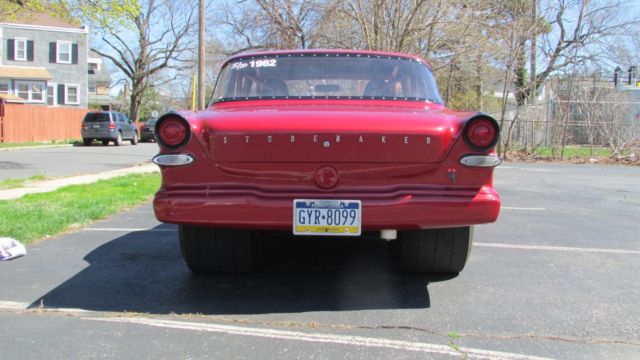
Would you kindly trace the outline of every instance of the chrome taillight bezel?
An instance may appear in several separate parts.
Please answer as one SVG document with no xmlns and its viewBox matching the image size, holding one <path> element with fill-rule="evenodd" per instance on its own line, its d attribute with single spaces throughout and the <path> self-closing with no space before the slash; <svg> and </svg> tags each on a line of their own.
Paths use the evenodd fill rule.
<svg viewBox="0 0 640 360">
<path fill-rule="evenodd" d="M 463 130 L 463 137 L 465 142 L 471 149 L 479 151 L 486 151 L 495 147 L 499 141 L 500 133 L 499 125 L 496 120 L 491 117 L 487 115 L 482 114 L 471 118 L 466 123 Z M 473 142 L 469 137 L 468 133 L 471 128 L 481 122 L 487 124 L 492 127 L 493 133 L 493 139 L 489 143 L 482 145 Z"/>
<path fill-rule="evenodd" d="M 162 148 L 169 150 L 175 150 L 180 148 L 187 144 L 190 140 L 192 135 L 190 125 L 188 121 L 184 118 L 178 114 L 170 113 L 160 118 L 156 123 L 154 127 L 154 136 L 157 144 Z M 177 122 L 181 124 L 185 129 L 185 133 L 184 137 L 180 141 L 167 143 L 162 137 L 163 133 L 161 129 L 169 121 L 173 122 Z"/>
</svg>

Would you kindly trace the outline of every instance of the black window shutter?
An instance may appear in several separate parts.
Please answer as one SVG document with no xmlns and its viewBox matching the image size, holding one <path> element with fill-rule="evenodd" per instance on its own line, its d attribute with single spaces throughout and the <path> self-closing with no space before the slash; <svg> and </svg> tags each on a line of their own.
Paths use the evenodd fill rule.
<svg viewBox="0 0 640 360">
<path fill-rule="evenodd" d="M 72 44 L 72 64 L 78 64 L 78 44 Z"/>
<path fill-rule="evenodd" d="M 10 60 L 14 60 L 15 58 L 14 59 L 15 40 L 13 39 L 7 39 L 7 59 Z"/>
<path fill-rule="evenodd" d="M 28 40 L 27 43 L 27 61 L 33 62 L 34 60 L 34 42 L 30 40 Z"/>
<path fill-rule="evenodd" d="M 58 84 L 58 105 L 64 105 L 65 103 L 65 85 L 63 84 Z"/>
<path fill-rule="evenodd" d="M 56 54 L 57 50 L 56 48 L 57 44 L 54 42 L 50 42 L 49 45 L 49 62 L 52 63 L 56 63 Z"/>
</svg>

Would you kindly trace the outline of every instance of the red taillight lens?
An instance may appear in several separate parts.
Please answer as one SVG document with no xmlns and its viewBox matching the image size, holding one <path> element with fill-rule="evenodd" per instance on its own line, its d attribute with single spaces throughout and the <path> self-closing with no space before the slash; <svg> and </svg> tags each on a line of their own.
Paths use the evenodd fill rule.
<svg viewBox="0 0 640 360">
<path fill-rule="evenodd" d="M 476 148 L 484 150 L 488 149 L 496 145 L 498 138 L 498 126 L 494 119 L 485 117 L 481 117 L 470 120 L 467 124 L 465 130 L 465 138 L 470 145 Z"/>
<path fill-rule="evenodd" d="M 109 129 L 114 129 L 116 128 L 116 124 L 112 122 L 109 124 Z"/>
<path fill-rule="evenodd" d="M 188 142 L 190 134 L 189 124 L 183 118 L 176 116 L 171 116 L 163 119 L 156 124 L 156 132 L 155 132 L 161 146 L 172 149 L 180 147 Z"/>
</svg>

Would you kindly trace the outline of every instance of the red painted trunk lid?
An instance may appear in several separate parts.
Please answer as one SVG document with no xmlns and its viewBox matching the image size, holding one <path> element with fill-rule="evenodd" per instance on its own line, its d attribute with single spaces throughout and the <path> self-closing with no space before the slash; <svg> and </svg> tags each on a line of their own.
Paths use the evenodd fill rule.
<svg viewBox="0 0 640 360">
<path fill-rule="evenodd" d="M 211 159 L 217 162 L 295 162 L 334 163 L 426 163 L 442 161 L 459 135 L 462 123 L 469 115 L 442 110 L 442 106 L 410 103 L 410 106 L 393 106 L 376 104 L 304 103 L 286 104 L 251 106 L 221 106 L 198 115 L 203 130 L 201 139 Z"/>
</svg>

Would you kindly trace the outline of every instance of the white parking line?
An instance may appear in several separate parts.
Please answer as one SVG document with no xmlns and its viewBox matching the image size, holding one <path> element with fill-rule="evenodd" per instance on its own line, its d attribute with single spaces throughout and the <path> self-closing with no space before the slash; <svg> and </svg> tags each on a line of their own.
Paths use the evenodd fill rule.
<svg viewBox="0 0 640 360">
<path fill-rule="evenodd" d="M 0 310 L 4 310 L 19 311 L 41 309 L 42 311 L 46 311 L 61 312 L 79 314 L 85 314 L 92 313 L 92 311 L 82 309 L 74 308 L 50 308 L 45 306 L 39 307 L 32 307 L 30 303 L 17 302 L 11 301 L 0 301 Z"/>
<path fill-rule="evenodd" d="M 546 208 L 520 207 L 513 207 L 501 206 L 501 210 L 513 210 L 532 211 L 545 211 L 546 209 Z"/>
<path fill-rule="evenodd" d="M 0 301 L 0 309 L 3 310 L 25 310 L 29 308 L 30 304 L 26 303 L 17 302 L 11 301 Z"/>
<path fill-rule="evenodd" d="M 598 253 L 617 254 L 621 254 L 640 255 L 640 251 L 631 250 L 613 249 L 592 248 L 570 247 L 547 246 L 533 245 L 506 244 L 502 243 L 492 243 L 474 242 L 473 246 L 501 248 L 513 249 L 532 250 L 555 251 L 578 252 Z"/>
<path fill-rule="evenodd" d="M 504 248 L 508 249 L 531 250 L 554 251 L 577 252 L 616 254 L 640 255 L 640 251 L 633 250 L 615 249 L 592 248 L 572 247 L 547 246 L 541 245 L 525 245 L 515 244 L 497 243 L 475 242 L 472 245 L 480 247 Z M 107 232 L 176 232 L 178 229 L 166 229 L 132 228 L 85 228 L 84 231 Z M 535 208 L 530 208 L 530 210 L 539 210 Z"/>
<path fill-rule="evenodd" d="M 82 230 L 85 231 L 108 232 L 138 232 L 142 231 L 147 232 L 175 232 L 178 230 L 176 229 L 165 229 L 143 228 L 86 228 Z"/>
<path fill-rule="evenodd" d="M 502 359 L 506 360 L 533 359 L 545 359 L 543 358 L 519 354 L 460 347 L 458 352 L 449 346 L 444 345 L 406 341 L 390 339 L 320 333 L 311 333 L 261 328 L 255 328 L 203 323 L 186 322 L 146 318 L 124 317 L 108 317 L 106 318 L 85 318 L 88 320 L 108 322 L 136 324 L 156 327 L 209 332 L 243 336 L 248 336 L 284 340 L 339 344 L 362 347 L 383 348 L 419 352 L 433 354 L 447 355 L 458 358 L 462 357 L 472 359 Z"/>
</svg>

